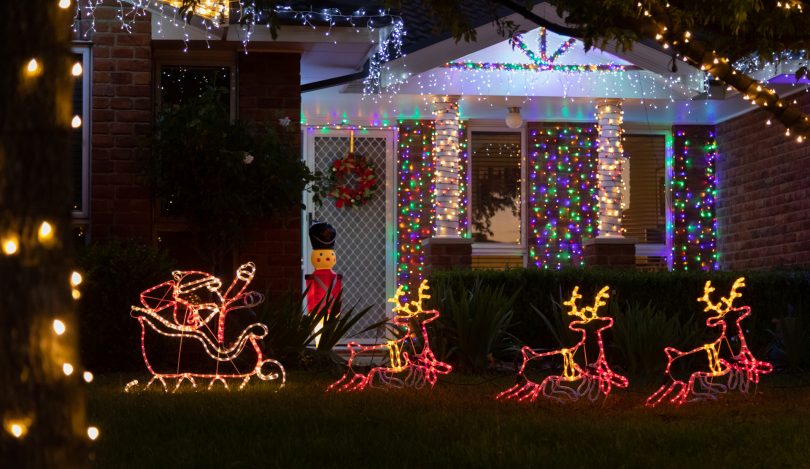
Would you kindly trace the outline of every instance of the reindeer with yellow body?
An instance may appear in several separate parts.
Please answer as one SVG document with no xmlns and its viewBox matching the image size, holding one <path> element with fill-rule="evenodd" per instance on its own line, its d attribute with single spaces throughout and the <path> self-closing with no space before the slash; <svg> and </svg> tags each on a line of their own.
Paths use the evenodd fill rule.
<svg viewBox="0 0 810 469">
<path fill-rule="evenodd" d="M 430 347 L 426 325 L 439 317 L 439 312 L 435 310 L 423 311 L 423 301 L 431 297 L 426 293 L 429 288 L 427 280 L 423 280 L 418 289 L 418 300 L 404 301 L 400 300 L 405 294 L 403 285 L 398 287 L 394 297 L 388 300 L 394 304 L 393 310 L 396 314 L 393 320 L 395 325 L 406 328 L 405 334 L 401 338 L 389 340 L 385 343 L 367 346 L 354 342 L 348 344 L 350 355 L 347 372 L 337 381 L 329 386 L 328 390 L 347 391 L 359 391 L 374 385 L 375 377 L 381 384 L 396 387 L 410 386 L 420 388 L 426 383 L 434 386 L 440 374 L 449 374 L 452 370 L 452 366 L 436 359 Z M 366 373 L 360 372 L 356 369 L 374 363 L 381 353 L 388 365 L 374 366 Z"/>
<path fill-rule="evenodd" d="M 606 305 L 605 299 L 609 297 L 609 287 L 605 286 L 596 295 L 593 305 L 579 308 L 576 302 L 583 297 L 578 292 L 579 287 L 574 288 L 571 298 L 562 304 L 571 308 L 567 315 L 579 318 L 570 323 L 568 327 L 571 331 L 579 333 L 581 339 L 572 346 L 546 352 L 537 352 L 527 346 L 522 348 L 523 361 L 518 373 L 518 383 L 497 395 L 495 399 L 512 399 L 533 401 L 541 395 L 561 402 L 565 397 L 574 400 L 586 395 L 593 401 L 601 394 L 605 396 L 609 395 L 613 387 L 626 388 L 629 384 L 627 378 L 612 371 L 607 362 L 605 354 L 602 333 L 613 326 L 614 320 L 610 317 L 598 317 L 599 308 Z M 536 365 L 546 365 L 547 369 L 563 369 L 560 375 L 548 375 L 539 383 L 527 377 L 527 367 L 532 361 Z M 590 361 L 585 349 L 589 339 L 595 340 L 598 350 L 595 361 Z"/>
<path fill-rule="evenodd" d="M 678 405 L 685 403 L 688 397 L 716 399 L 716 394 L 737 388 L 745 393 L 751 383 L 758 383 L 761 375 L 771 373 L 774 369 L 770 363 L 756 359 L 748 347 L 741 321 L 751 314 L 749 306 L 733 307 L 733 302 L 743 295 L 737 291 L 745 285 L 744 278 L 740 277 L 733 284 L 728 297 L 721 297 L 719 302 L 713 303 L 710 296 L 715 290 L 710 281 L 705 283 L 703 296 L 697 300 L 706 304 L 705 312 L 713 311 L 715 314 L 706 319 L 706 325 L 711 328 L 719 328 L 720 333 L 715 340 L 685 352 L 669 347 L 664 350 L 668 360 L 666 371 L 668 379 L 660 388 L 647 399 L 646 406 L 655 406 L 674 393 L 669 402 Z M 727 377 L 726 383 L 715 383 L 715 378 Z M 729 335 L 729 319 L 733 319 L 733 327 Z"/>
</svg>

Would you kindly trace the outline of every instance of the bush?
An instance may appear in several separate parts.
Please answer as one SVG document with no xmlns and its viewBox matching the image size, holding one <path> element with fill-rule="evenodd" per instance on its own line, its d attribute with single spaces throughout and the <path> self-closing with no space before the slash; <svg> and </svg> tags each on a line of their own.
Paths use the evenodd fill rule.
<svg viewBox="0 0 810 469">
<path fill-rule="evenodd" d="M 706 314 L 696 300 L 702 293 L 705 282 L 711 279 L 716 288 L 715 295 L 727 295 L 731 285 L 738 276 L 746 276 L 746 285 L 737 304 L 751 306 L 753 315 L 744 322 L 749 343 L 755 354 L 772 358 L 778 366 L 807 364 L 810 341 L 802 340 L 810 323 L 810 272 L 803 271 L 739 272 L 653 272 L 576 269 L 553 271 L 534 269 L 513 269 L 504 271 L 455 271 L 434 273 L 430 280 L 436 296 L 444 295 L 448 289 L 471 289 L 478 282 L 490 288 L 501 288 L 505 296 L 515 295 L 514 317 L 507 332 L 534 348 L 557 348 L 553 330 L 567 327 L 566 321 L 558 325 L 549 324 L 559 298 L 565 297 L 578 284 L 583 292 L 594 292 L 606 284 L 611 287 L 610 303 L 618 315 L 614 335 L 619 334 L 614 346 L 627 348 L 618 350 L 618 357 L 639 372 L 659 368 L 656 361 L 664 361 L 661 346 L 648 363 L 641 355 L 645 349 L 650 353 L 664 340 L 674 340 L 676 336 L 691 339 L 691 320 L 697 329 L 704 329 Z M 693 337 L 694 342 L 670 345 L 687 347 L 699 344 Z M 779 354 L 772 353 L 780 343 Z M 774 324 L 783 326 L 776 332 Z M 785 317 L 802 319 L 781 320 Z M 776 335 L 782 342 L 774 341 Z"/>
<path fill-rule="evenodd" d="M 80 348 L 83 364 L 89 369 L 95 372 L 145 371 L 140 346 L 140 328 L 137 321 L 130 316 L 130 306 L 139 304 L 139 294 L 144 290 L 170 278 L 173 264 L 163 251 L 132 241 L 110 241 L 101 243 L 95 243 L 79 251 L 79 263 L 84 279 L 81 289 L 82 295 L 78 303 L 80 332 Z"/>
<path fill-rule="evenodd" d="M 440 311 L 441 315 L 436 321 L 428 325 L 432 348 L 439 358 L 454 364 L 462 371 L 481 371 L 489 367 L 494 357 L 517 351 L 518 347 L 513 337 L 506 332 L 512 324 L 513 304 L 518 293 L 505 294 L 503 285 L 494 286 L 486 285 L 478 278 L 469 289 L 461 281 L 454 285 L 445 284 L 443 288 L 432 295 L 431 307 Z"/>
</svg>

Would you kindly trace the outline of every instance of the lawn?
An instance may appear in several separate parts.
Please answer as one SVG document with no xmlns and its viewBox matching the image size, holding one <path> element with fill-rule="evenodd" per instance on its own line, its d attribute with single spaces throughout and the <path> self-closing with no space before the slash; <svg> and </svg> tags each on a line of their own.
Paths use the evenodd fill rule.
<svg viewBox="0 0 810 469">
<path fill-rule="evenodd" d="M 386 467 L 546 467 L 563 465 L 574 467 L 673 467 L 677 466 L 806 467 L 810 464 L 810 388 L 804 378 L 769 376 L 753 396 L 727 395 L 717 402 L 697 402 L 678 408 L 645 409 L 641 404 L 647 395 L 640 391 L 617 391 L 606 401 L 560 405 L 544 402 L 525 404 L 494 402 L 493 395 L 510 385 L 510 376 L 479 377 L 452 375 L 441 380 L 433 390 L 373 390 L 352 394 L 323 393 L 332 376 L 326 374 L 292 373 L 286 387 L 275 393 L 270 384 L 258 382 L 242 391 L 179 392 L 173 395 L 154 390 L 125 394 L 122 389 L 128 378 L 115 376 L 100 377 L 88 390 L 88 411 L 91 421 L 101 427 L 102 435 L 93 445 L 96 467 Z"/>
</svg>

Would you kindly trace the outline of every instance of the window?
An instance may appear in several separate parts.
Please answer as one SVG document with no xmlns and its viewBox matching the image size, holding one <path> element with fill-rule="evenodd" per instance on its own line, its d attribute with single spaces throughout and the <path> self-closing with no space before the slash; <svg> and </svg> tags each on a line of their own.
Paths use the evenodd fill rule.
<svg viewBox="0 0 810 469">
<path fill-rule="evenodd" d="M 629 168 L 624 172 L 625 182 L 629 189 L 622 216 L 622 222 L 626 237 L 637 239 L 636 254 L 638 267 L 648 269 L 665 269 L 667 262 L 666 239 L 666 214 L 667 210 L 665 161 L 666 157 L 666 136 L 662 134 L 626 134 L 623 140 L 624 155 L 628 158 Z"/>
<path fill-rule="evenodd" d="M 72 69 L 74 81 L 71 116 L 78 116 L 80 125 L 74 126 L 71 132 L 71 153 L 73 194 L 72 199 L 72 214 L 75 219 L 87 219 L 89 215 L 89 189 L 91 125 L 90 103 L 92 70 L 90 61 L 91 55 L 89 46 L 72 47 Z"/>
<path fill-rule="evenodd" d="M 223 106 L 227 109 L 231 110 L 231 68 L 227 66 L 195 66 L 173 65 L 161 65 L 160 70 L 160 106 L 181 105 L 191 99 L 198 97 L 211 88 L 220 90 L 222 94 Z"/>
<path fill-rule="evenodd" d="M 521 244 L 521 204 L 520 200 L 521 184 L 522 132 L 505 132 L 471 131 L 470 155 L 471 175 L 470 181 L 471 225 L 472 240 L 477 243 L 503 243 L 517 245 Z"/>
</svg>

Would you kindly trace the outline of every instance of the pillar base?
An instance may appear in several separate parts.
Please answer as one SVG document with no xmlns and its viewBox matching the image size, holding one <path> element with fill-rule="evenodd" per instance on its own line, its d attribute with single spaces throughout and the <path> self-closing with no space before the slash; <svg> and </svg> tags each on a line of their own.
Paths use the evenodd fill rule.
<svg viewBox="0 0 810 469">
<path fill-rule="evenodd" d="M 638 241 L 634 238 L 623 238 L 607 237 L 601 238 L 597 237 L 583 240 L 586 265 L 590 267 L 623 268 L 634 268 L 636 263 L 635 256 L 635 246 Z"/>
<path fill-rule="evenodd" d="M 422 240 L 423 253 L 425 258 L 425 273 L 426 275 L 436 271 L 459 270 L 469 270 L 471 266 L 472 240 L 467 238 L 445 237 L 433 237 Z"/>
</svg>

